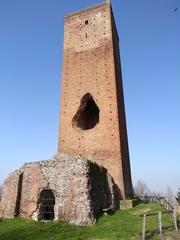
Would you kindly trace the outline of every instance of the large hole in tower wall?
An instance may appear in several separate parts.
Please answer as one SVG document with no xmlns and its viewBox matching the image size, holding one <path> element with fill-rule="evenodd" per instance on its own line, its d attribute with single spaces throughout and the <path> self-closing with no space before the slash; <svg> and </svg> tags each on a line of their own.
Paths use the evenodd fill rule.
<svg viewBox="0 0 180 240">
<path fill-rule="evenodd" d="M 82 97 L 79 108 L 77 112 L 73 118 L 72 122 L 72 126 L 75 128 L 80 128 L 78 129 L 86 130 L 94 128 L 99 122 L 99 113 L 100 111 L 91 94 L 89 93 L 88 93 Z"/>
</svg>

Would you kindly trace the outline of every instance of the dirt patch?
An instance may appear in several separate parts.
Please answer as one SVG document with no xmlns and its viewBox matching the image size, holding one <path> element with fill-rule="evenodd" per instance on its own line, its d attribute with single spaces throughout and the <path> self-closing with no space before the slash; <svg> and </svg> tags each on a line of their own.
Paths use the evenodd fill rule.
<svg viewBox="0 0 180 240">
<path fill-rule="evenodd" d="M 165 240 L 180 240 L 180 232 L 175 232 L 177 233 L 169 233 L 165 235 Z"/>
<path fill-rule="evenodd" d="M 142 209 L 138 210 L 133 214 L 138 215 L 139 215 L 147 213 L 151 211 L 151 209 L 149 208 L 144 208 L 146 209 Z"/>
</svg>

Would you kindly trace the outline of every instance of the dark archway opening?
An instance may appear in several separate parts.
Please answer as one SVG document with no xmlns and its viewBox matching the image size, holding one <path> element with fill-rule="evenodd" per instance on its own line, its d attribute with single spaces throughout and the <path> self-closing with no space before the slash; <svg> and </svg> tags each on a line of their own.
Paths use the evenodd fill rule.
<svg viewBox="0 0 180 240">
<path fill-rule="evenodd" d="M 55 198 L 53 193 L 51 189 L 43 189 L 40 194 L 39 201 L 39 218 L 37 219 L 42 220 L 54 220 L 54 212 Z"/>
<path fill-rule="evenodd" d="M 79 108 L 77 112 L 73 118 L 72 123 L 73 127 L 83 129 L 81 130 L 86 130 L 94 128 L 99 122 L 99 113 L 100 111 L 92 96 L 90 95 L 92 94 L 87 93 L 86 96 L 85 94 L 81 100 Z"/>
</svg>

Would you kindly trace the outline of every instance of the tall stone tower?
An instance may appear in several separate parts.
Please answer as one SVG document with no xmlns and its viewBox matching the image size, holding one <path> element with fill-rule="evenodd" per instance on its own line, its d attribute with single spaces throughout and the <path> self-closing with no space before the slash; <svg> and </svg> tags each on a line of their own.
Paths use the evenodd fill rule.
<svg viewBox="0 0 180 240">
<path fill-rule="evenodd" d="M 73 13 L 65 16 L 64 35 L 63 69 L 62 80 L 59 140 L 58 151 L 74 155 L 80 154 L 92 161 L 107 168 L 119 190 L 120 197 L 125 198 L 133 196 L 130 165 L 124 103 L 122 78 L 119 51 L 119 40 L 110 2 L 105 2 Z"/>
</svg>

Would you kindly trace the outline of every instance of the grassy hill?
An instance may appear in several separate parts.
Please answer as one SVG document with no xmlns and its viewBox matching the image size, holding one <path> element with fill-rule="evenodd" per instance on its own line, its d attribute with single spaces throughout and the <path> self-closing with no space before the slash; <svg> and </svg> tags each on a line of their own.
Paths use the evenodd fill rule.
<svg viewBox="0 0 180 240">
<path fill-rule="evenodd" d="M 28 220 L 21 219 L 7 220 L 0 220 L 0 240 L 45 240 L 43 239 L 52 240 L 114 240 L 120 240 L 122 239 L 127 240 L 133 239 L 131 240 L 141 239 L 140 237 L 142 226 L 142 217 L 140 217 L 140 214 L 150 212 L 165 211 L 162 207 L 154 203 L 149 204 L 140 204 L 134 208 L 127 210 L 119 210 L 113 216 L 107 215 L 103 215 L 98 221 L 95 226 L 83 227 L 79 227 L 71 225 L 65 222 L 36 222 Z M 147 229 L 150 230 L 157 228 L 157 217 L 153 216 L 148 217 Z M 163 214 L 163 226 L 171 224 L 171 219 L 169 214 Z M 157 239 L 159 238 L 153 237 L 149 239 Z"/>
</svg>

